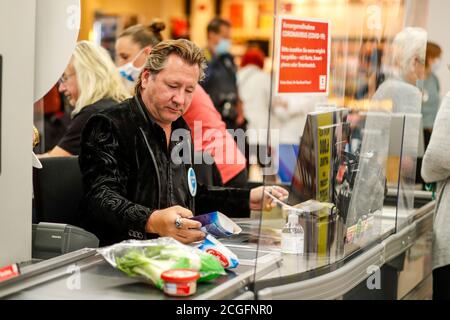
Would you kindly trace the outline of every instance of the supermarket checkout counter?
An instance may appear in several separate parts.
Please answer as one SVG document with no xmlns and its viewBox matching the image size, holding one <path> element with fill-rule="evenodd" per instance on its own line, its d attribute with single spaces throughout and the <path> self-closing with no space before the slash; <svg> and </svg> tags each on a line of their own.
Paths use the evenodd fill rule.
<svg viewBox="0 0 450 320">
<path fill-rule="evenodd" d="M 7 299 L 118 299 L 150 300 L 170 299 L 152 285 L 141 283 L 110 266 L 95 249 L 84 249 L 31 265 L 21 268 L 21 275 L 0 284 L 0 298 Z M 226 276 L 221 277 L 210 283 L 203 283 L 198 285 L 196 294 L 189 298 L 202 300 L 211 299 L 228 299 L 237 298 L 241 293 L 248 297 L 249 285 L 253 283 L 255 275 L 254 259 L 255 255 L 255 247 L 239 245 L 231 249 L 237 254 L 241 261 L 240 265 L 232 271 L 228 271 Z M 266 252 L 265 264 L 259 264 L 256 276 L 259 278 L 275 269 L 281 262 L 280 253 Z"/>
<path fill-rule="evenodd" d="M 239 224 L 243 227 L 243 233 L 225 244 L 240 257 L 241 264 L 237 268 L 211 283 L 199 284 L 196 294 L 189 298 L 198 300 L 225 299 L 389 299 L 421 298 L 421 290 L 432 275 L 430 262 L 432 223 L 434 202 L 430 202 L 428 193 L 416 196 L 416 203 L 421 205 L 415 212 L 411 223 L 394 235 L 392 230 L 387 230 L 381 240 L 334 263 L 320 266 L 319 260 L 306 259 L 302 261 L 287 255 L 282 256 L 279 252 L 270 250 L 259 250 L 257 264 L 255 269 L 256 244 L 248 243 L 248 230 L 254 230 L 254 221 L 240 220 Z M 127 299 L 148 300 L 171 299 L 154 287 L 137 281 L 114 269 L 93 249 L 84 249 L 51 259 L 21 267 L 21 276 L 0 283 L 0 298 L 5 299 Z M 380 270 L 381 287 L 371 290 L 365 283 L 374 267 Z M 310 262 L 315 261 L 316 265 Z"/>
<path fill-rule="evenodd" d="M 295 259 L 289 260 L 290 256 L 283 260 L 283 267 L 268 274 L 258 281 L 255 286 L 258 299 L 397 299 L 427 299 L 429 292 L 427 287 L 431 279 L 431 249 L 434 202 L 430 202 L 416 210 L 412 223 L 394 235 L 389 229 L 381 240 L 381 241 L 360 250 L 336 263 L 316 268 L 310 265 L 298 263 Z M 374 278 L 366 281 L 377 270 L 379 270 L 380 286 L 371 288 L 370 284 Z M 291 272 L 295 270 L 310 270 L 305 272 Z"/>
</svg>

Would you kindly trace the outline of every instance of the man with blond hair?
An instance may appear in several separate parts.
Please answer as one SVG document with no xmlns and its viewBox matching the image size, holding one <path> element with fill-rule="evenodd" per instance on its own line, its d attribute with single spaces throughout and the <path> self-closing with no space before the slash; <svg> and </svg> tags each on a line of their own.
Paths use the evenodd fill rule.
<svg viewBox="0 0 450 320">
<path fill-rule="evenodd" d="M 189 129 L 182 117 L 192 101 L 193 93 L 199 81 L 204 77 L 205 59 L 201 50 L 187 39 L 164 41 L 155 46 L 149 55 L 136 85 L 135 96 L 102 113 L 91 118 L 83 131 L 80 159 L 85 195 L 82 205 L 82 226 L 98 236 L 102 246 L 128 239 L 144 239 L 162 236 L 170 236 L 184 243 L 202 240 L 205 235 L 200 229 L 200 223 L 189 219 L 194 213 L 199 214 L 218 210 L 230 215 L 248 215 L 250 209 L 260 210 L 262 203 L 273 205 L 269 198 L 263 199 L 262 187 L 251 190 L 210 187 L 197 184 L 192 164 L 192 141 Z M 287 192 L 280 188 L 272 188 L 272 194 L 280 198 L 286 197 Z"/>
</svg>

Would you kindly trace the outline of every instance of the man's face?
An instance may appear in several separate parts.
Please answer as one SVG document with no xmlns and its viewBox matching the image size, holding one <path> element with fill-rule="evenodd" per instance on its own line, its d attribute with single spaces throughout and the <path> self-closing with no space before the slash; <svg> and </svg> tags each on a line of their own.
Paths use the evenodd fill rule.
<svg viewBox="0 0 450 320">
<path fill-rule="evenodd" d="M 208 35 L 209 47 L 212 49 L 214 49 L 222 39 L 227 39 L 228 41 L 231 37 L 231 28 L 225 25 L 221 25 L 219 31 L 219 33 L 210 32 Z"/>
<path fill-rule="evenodd" d="M 189 106 L 192 100 L 194 91 L 199 79 L 200 72 L 198 64 L 188 65 L 185 61 L 175 54 L 171 54 L 168 58 L 164 69 L 155 76 L 152 76 L 148 70 L 144 71 L 141 76 L 142 84 L 141 93 L 143 101 L 150 113 L 157 123 L 163 126 L 169 125 L 183 115 Z"/>
</svg>

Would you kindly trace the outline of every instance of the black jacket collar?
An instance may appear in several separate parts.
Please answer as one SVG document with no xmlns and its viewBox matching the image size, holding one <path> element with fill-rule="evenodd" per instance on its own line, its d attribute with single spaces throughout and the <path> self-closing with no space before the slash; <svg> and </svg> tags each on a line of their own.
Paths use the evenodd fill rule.
<svg viewBox="0 0 450 320">
<path fill-rule="evenodd" d="M 132 111 L 133 116 L 135 119 L 137 125 L 145 130 L 153 130 L 151 131 L 159 130 L 163 129 L 158 125 L 154 119 L 148 111 L 144 103 L 140 94 L 136 94 L 131 100 L 130 103 Z M 178 129 L 180 128 L 185 129 L 190 131 L 190 129 L 185 121 L 181 115 L 177 120 L 172 123 L 172 130 Z"/>
</svg>

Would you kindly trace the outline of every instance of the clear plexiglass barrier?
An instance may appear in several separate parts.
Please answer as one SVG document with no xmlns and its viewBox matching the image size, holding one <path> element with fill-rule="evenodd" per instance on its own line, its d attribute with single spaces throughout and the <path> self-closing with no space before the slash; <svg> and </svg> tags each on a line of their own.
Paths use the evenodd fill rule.
<svg viewBox="0 0 450 320">
<path fill-rule="evenodd" d="M 331 271 L 400 230 L 411 222 L 413 212 L 417 157 L 424 153 L 421 133 L 421 88 L 417 85 L 423 77 L 427 36 L 424 29 L 405 27 L 411 11 L 405 10 L 402 2 L 383 2 L 364 5 L 338 1 L 329 1 L 327 7 L 314 0 L 309 4 L 292 4 L 287 1 L 275 1 L 271 103 L 269 109 L 267 150 L 271 161 L 264 169 L 264 183 L 267 202 L 262 211 L 253 213 L 254 222 L 250 238 L 258 247 L 256 269 L 262 265 L 267 252 L 278 253 L 281 261 L 276 270 L 256 282 L 255 291 L 266 279 L 287 279 L 297 275 L 299 279 L 307 279 Z M 274 184 L 289 190 L 289 196 L 284 200 L 274 199 L 271 194 Z M 378 25 L 370 25 L 369 12 L 379 12 Z M 388 190 L 396 196 L 395 205 L 386 205 Z"/>
</svg>

